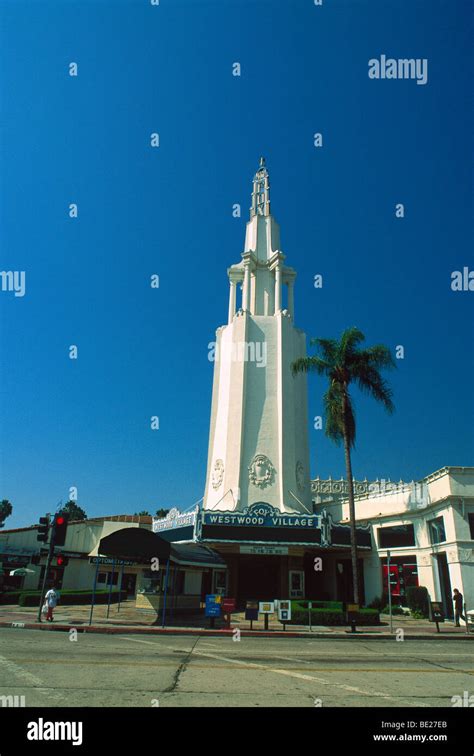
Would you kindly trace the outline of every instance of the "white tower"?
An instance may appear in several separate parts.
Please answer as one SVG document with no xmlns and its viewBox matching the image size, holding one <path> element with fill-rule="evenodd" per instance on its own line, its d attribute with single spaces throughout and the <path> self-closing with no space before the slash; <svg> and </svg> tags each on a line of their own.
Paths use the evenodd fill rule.
<svg viewBox="0 0 474 756">
<path fill-rule="evenodd" d="M 307 388 L 305 374 L 292 375 L 291 362 L 306 354 L 306 337 L 302 331 L 294 327 L 294 304 L 293 289 L 296 272 L 284 264 L 285 257 L 281 251 L 279 227 L 270 212 L 269 175 L 262 157 L 253 181 L 252 201 L 241 262 L 228 268 L 230 287 L 228 324 L 217 329 L 210 432 L 204 509 L 218 511 L 241 511 L 256 503 L 265 502 L 283 513 L 310 513 L 311 509 L 307 423 Z M 242 307 L 236 311 L 237 284 L 242 284 Z M 284 309 L 282 286 L 287 286 L 287 303 Z"/>
</svg>

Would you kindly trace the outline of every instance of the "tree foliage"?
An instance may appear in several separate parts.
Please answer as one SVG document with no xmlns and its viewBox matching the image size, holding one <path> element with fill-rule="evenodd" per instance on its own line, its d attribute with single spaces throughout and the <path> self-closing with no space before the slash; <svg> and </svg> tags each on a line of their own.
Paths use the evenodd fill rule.
<svg viewBox="0 0 474 756">
<path fill-rule="evenodd" d="M 83 520 L 87 519 L 87 515 L 84 509 L 82 509 L 74 500 L 70 500 L 60 509 L 61 513 L 69 514 L 69 520 Z"/>
<path fill-rule="evenodd" d="M 6 518 L 12 514 L 13 509 L 12 505 L 8 499 L 3 499 L 0 503 L 0 528 L 4 527 L 4 522 Z"/>
</svg>

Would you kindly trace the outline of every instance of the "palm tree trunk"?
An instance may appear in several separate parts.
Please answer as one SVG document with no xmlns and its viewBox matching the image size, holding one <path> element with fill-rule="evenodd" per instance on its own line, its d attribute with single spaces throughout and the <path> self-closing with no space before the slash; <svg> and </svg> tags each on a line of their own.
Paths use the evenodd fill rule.
<svg viewBox="0 0 474 756">
<path fill-rule="evenodd" d="M 353 584 L 353 602 L 359 605 L 359 592 L 358 569 L 356 529 L 354 494 L 352 470 L 350 446 L 346 433 L 344 431 L 344 444 L 346 471 L 348 486 L 349 512 L 351 541 L 351 553 Z"/>
</svg>

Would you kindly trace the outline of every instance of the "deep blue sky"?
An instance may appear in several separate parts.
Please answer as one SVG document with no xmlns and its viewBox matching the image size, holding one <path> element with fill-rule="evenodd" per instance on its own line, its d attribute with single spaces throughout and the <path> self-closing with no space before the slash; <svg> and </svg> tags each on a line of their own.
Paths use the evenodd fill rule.
<svg viewBox="0 0 474 756">
<path fill-rule="evenodd" d="M 15 505 L 6 527 L 27 525 L 68 497 L 69 486 L 78 486 L 78 500 L 90 516 L 175 506 L 185 509 L 204 494 L 212 379 L 207 345 L 228 314 L 227 266 L 240 260 L 253 176 L 262 153 L 270 170 L 272 209 L 281 226 L 283 251 L 297 272 L 296 323 L 310 336 L 336 336 L 347 326 L 358 325 L 368 341 L 405 346 L 405 358 L 391 376 L 397 410 L 393 417 L 355 391 L 359 435 L 353 461 L 355 476 L 415 480 L 445 465 L 473 465 L 473 293 L 450 291 L 450 273 L 472 263 L 471 201 L 472 61 L 469 45 L 473 30 L 468 0 L 325 0 L 321 8 L 309 0 L 238 1 L 164 0 L 155 8 L 147 1 L 0 1 L 0 52 L 0 262 L 1 270 L 26 270 L 26 294 L 22 299 L 0 291 L 1 325 L 1 494 Z M 368 79 L 368 59 L 381 56 L 428 58 L 428 82 Z M 310 430 L 312 475 L 340 477 L 344 472 L 343 453 L 316 430 Z M 322 412 L 323 379 L 310 379 L 310 418 Z M 314 149 L 312 133 L 323 132 L 324 148 Z M 406 218 L 395 219 L 395 203 L 405 203 Z M 160 274 L 160 290 L 148 287 L 151 273 Z M 78 202 L 79 219 L 68 218 L 69 203 Z M 160 415 L 160 431 L 150 431 L 150 416 Z M 160 133 L 160 148 L 149 147 L 150 133 Z M 242 204 L 242 219 L 232 218 L 232 203 Z M 324 275 L 323 290 L 312 287 L 315 273 Z M 79 346 L 78 361 L 67 357 L 70 344 Z M 70 61 L 78 63 L 78 78 L 67 75 Z M 232 77 L 232 63 L 241 62 L 242 77 Z"/>
</svg>

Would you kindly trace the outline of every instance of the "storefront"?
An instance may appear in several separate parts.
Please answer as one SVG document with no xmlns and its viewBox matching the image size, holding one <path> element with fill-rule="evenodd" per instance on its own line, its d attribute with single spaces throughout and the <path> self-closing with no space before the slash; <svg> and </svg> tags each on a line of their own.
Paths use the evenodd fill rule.
<svg viewBox="0 0 474 756">
<path fill-rule="evenodd" d="M 325 600 L 333 599 L 337 592 L 340 600 L 351 600 L 352 577 L 350 568 L 343 571 L 345 582 L 341 583 L 340 566 L 346 564 L 350 566 L 350 530 L 347 526 L 333 525 L 331 518 L 324 513 L 320 515 L 282 514 L 265 502 L 259 502 L 240 512 L 218 512 L 197 510 L 181 515 L 173 510 L 167 518 L 153 521 L 153 529 L 176 546 L 175 539 L 185 537 L 211 549 L 219 555 L 227 569 L 215 570 L 209 591 L 235 598 L 237 607 L 242 609 L 248 600 L 261 600 L 311 598 Z M 358 546 L 361 555 L 371 551 L 370 528 L 360 526 L 357 530 Z M 362 558 L 360 568 L 363 576 Z"/>
<path fill-rule="evenodd" d="M 193 543 L 184 544 L 178 543 L 174 544 L 162 538 L 160 534 L 143 529 L 130 528 L 117 531 L 100 540 L 96 550 L 103 556 L 95 558 L 108 565 L 108 574 L 119 572 L 123 574 L 125 570 L 136 569 L 136 608 L 146 611 L 158 612 L 166 607 L 168 614 L 198 611 L 207 594 L 212 592 L 212 588 L 218 586 L 224 592 L 227 585 L 227 565 L 218 553 L 204 545 Z M 122 578 L 118 578 L 123 587 Z"/>
<path fill-rule="evenodd" d="M 392 598 L 395 602 L 406 607 L 406 590 L 411 586 L 418 586 L 418 568 L 416 555 L 411 554 L 409 555 L 395 556 L 390 558 L 390 587 Z M 384 593 L 388 595 L 388 565 L 387 558 L 383 557 L 381 561 L 382 565 L 383 589 Z"/>
<path fill-rule="evenodd" d="M 20 590 L 24 587 L 25 579 L 29 573 L 22 572 L 30 563 L 31 557 L 29 556 L 17 554 L 0 554 L 0 590 L 9 590 L 13 591 Z M 10 574 L 16 570 L 22 571 L 15 575 Z M 31 575 L 31 567 L 30 572 Z"/>
</svg>

